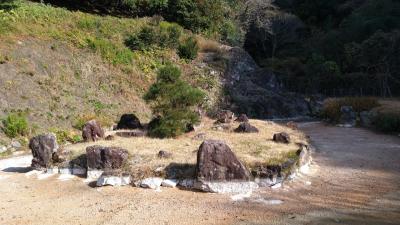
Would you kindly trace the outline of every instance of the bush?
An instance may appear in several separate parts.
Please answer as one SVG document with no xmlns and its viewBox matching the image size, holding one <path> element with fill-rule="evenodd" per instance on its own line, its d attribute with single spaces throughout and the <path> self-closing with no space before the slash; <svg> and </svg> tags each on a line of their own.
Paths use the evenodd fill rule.
<svg viewBox="0 0 400 225">
<path fill-rule="evenodd" d="M 192 36 L 183 41 L 184 42 L 180 44 L 178 48 L 178 54 L 180 57 L 181 58 L 189 60 L 193 60 L 197 57 L 199 49 L 199 47 L 196 39 Z"/>
<path fill-rule="evenodd" d="M 11 138 L 14 138 L 18 136 L 23 136 L 28 134 L 29 129 L 27 120 L 25 116 L 21 114 L 13 113 L 11 114 L 10 114 L 2 121 L 3 125 L 3 130 L 6 135 Z"/>
<path fill-rule="evenodd" d="M 340 120 L 341 114 L 341 107 L 344 106 L 352 106 L 353 110 L 358 113 L 362 112 L 363 111 L 368 111 L 374 108 L 379 106 L 378 100 L 376 98 L 370 97 L 347 97 L 345 98 L 329 99 L 325 101 L 323 106 L 322 113 L 322 117 L 326 118 L 333 122 L 337 122 Z"/>
<path fill-rule="evenodd" d="M 125 41 L 125 45 L 132 50 L 146 50 L 154 46 L 159 46 L 165 48 L 176 48 L 178 45 L 180 37 L 182 33 L 182 28 L 178 25 L 165 22 L 161 22 L 157 27 L 153 26 L 146 26 L 141 29 L 137 34 L 131 34 Z"/>
<path fill-rule="evenodd" d="M 170 64 L 161 68 L 158 73 L 157 82 L 152 85 L 144 97 L 147 102 L 151 102 L 153 111 L 158 117 L 149 124 L 149 132 L 151 136 L 163 138 L 168 137 L 175 137 L 187 131 L 187 125 L 198 123 L 199 117 L 194 111 L 194 107 L 198 106 L 204 100 L 204 92 L 192 87 L 180 78 L 181 72 L 179 68 Z"/>
<path fill-rule="evenodd" d="M 399 133 L 400 131 L 400 113 L 378 113 L 372 120 L 372 124 L 377 130 L 388 133 Z"/>
</svg>

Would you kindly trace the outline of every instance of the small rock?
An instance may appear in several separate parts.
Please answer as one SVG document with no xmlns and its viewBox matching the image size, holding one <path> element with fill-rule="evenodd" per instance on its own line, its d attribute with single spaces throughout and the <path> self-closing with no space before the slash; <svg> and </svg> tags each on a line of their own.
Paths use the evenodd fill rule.
<svg viewBox="0 0 400 225">
<path fill-rule="evenodd" d="M 246 114 L 240 114 L 239 118 L 238 116 L 237 119 L 234 121 L 239 122 L 249 122 L 249 119 Z"/>
<path fill-rule="evenodd" d="M 247 122 L 244 122 L 240 124 L 238 128 L 235 129 L 235 132 L 240 133 L 257 133 L 260 131 L 257 128 L 251 125 Z"/>
<path fill-rule="evenodd" d="M 283 143 L 287 144 L 290 143 L 290 138 L 289 134 L 285 133 L 287 132 L 282 132 L 280 133 L 274 134 L 273 138 L 273 142 L 274 141 L 278 143 Z"/>
<path fill-rule="evenodd" d="M 178 182 L 178 180 L 174 179 L 166 179 L 162 181 L 161 186 L 166 187 L 168 187 L 173 188 L 177 186 Z"/>
<path fill-rule="evenodd" d="M 219 112 L 217 116 L 217 120 L 216 123 L 230 123 L 234 118 L 234 113 L 228 110 L 223 110 Z"/>
<path fill-rule="evenodd" d="M 172 157 L 172 153 L 162 150 L 158 152 L 158 156 L 159 158 L 163 158 L 167 159 Z"/>
<path fill-rule="evenodd" d="M 178 185 L 184 188 L 190 189 L 194 187 L 194 185 L 195 181 L 192 179 L 184 179 L 180 181 L 179 180 Z"/>
<path fill-rule="evenodd" d="M 144 188 L 157 189 L 161 186 L 163 180 L 164 179 L 155 177 L 153 178 L 147 178 L 141 181 L 140 187 Z"/>
<path fill-rule="evenodd" d="M 105 137 L 105 140 L 110 141 L 115 140 L 115 136 L 111 135 L 109 135 Z"/>
<path fill-rule="evenodd" d="M 17 150 L 22 147 L 21 143 L 18 141 L 12 141 L 11 144 L 11 146 Z"/>
</svg>

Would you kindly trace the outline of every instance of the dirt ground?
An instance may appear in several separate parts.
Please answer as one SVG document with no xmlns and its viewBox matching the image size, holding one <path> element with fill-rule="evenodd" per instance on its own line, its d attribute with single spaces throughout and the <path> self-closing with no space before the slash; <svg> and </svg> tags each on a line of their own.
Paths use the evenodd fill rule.
<svg viewBox="0 0 400 225">
<path fill-rule="evenodd" d="M 29 162 L 29 158 L 23 158 L 18 166 L 0 160 L 0 224 L 8 225 L 15 224 L 155 224 L 228 224 L 243 225 L 280 224 L 284 225 L 293 224 L 315 225 L 344 224 L 399 225 L 400 219 L 400 137 L 377 134 L 367 130 L 355 128 L 328 127 L 320 123 L 306 123 L 301 125 L 301 129 L 308 134 L 317 150 L 313 155 L 314 160 L 308 172 L 300 175 L 279 189 L 261 189 L 250 196 L 243 197 L 215 194 L 211 194 L 163 188 L 161 192 L 128 187 L 111 188 L 113 187 L 92 188 L 81 178 L 68 179 L 57 175 L 50 177 L 41 175 L 37 176 L 24 169 L 24 164 Z"/>
</svg>

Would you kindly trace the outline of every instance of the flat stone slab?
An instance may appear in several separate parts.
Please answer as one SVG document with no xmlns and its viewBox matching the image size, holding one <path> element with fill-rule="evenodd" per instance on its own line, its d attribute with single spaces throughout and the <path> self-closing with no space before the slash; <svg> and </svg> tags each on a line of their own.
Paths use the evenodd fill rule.
<svg viewBox="0 0 400 225">
<path fill-rule="evenodd" d="M 146 136 L 146 133 L 142 131 L 118 131 L 120 132 L 116 132 L 115 134 L 120 137 L 130 138 L 133 137 L 142 137 Z"/>
<path fill-rule="evenodd" d="M 162 178 L 154 177 L 152 178 L 147 178 L 141 181 L 140 186 L 141 187 L 143 188 L 158 189 L 161 185 L 163 181 L 163 179 Z"/>
<path fill-rule="evenodd" d="M 89 179 L 98 180 L 96 179 L 100 178 L 104 171 L 100 170 L 88 170 L 87 173 L 87 178 Z"/>
<path fill-rule="evenodd" d="M 245 181 L 241 182 L 240 181 L 236 182 L 213 182 L 195 181 L 194 184 L 194 188 L 205 192 L 218 193 L 246 193 L 251 192 L 260 187 L 258 184 L 254 182 L 249 182 Z"/>
<path fill-rule="evenodd" d="M 130 185 L 131 181 L 131 177 L 129 176 L 119 176 L 107 175 L 103 175 L 97 180 L 96 184 L 98 187 L 105 186 L 123 186 Z"/>
<path fill-rule="evenodd" d="M 178 182 L 178 180 L 174 179 L 166 179 L 162 181 L 161 186 L 166 187 L 175 188 L 177 186 Z"/>
</svg>

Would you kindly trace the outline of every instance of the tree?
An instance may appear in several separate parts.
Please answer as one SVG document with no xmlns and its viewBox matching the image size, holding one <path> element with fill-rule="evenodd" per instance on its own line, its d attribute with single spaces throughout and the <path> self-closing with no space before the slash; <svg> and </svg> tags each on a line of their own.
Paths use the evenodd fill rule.
<svg viewBox="0 0 400 225">
<path fill-rule="evenodd" d="M 305 27 L 301 20 L 296 16 L 292 14 L 280 11 L 278 7 L 274 5 L 272 0 L 265 1 L 257 0 L 247 1 L 246 8 L 242 16 L 242 23 L 247 31 L 245 43 L 245 48 L 252 52 L 253 51 L 260 55 L 267 56 L 272 58 L 276 57 L 279 50 L 289 45 L 291 45 L 299 41 L 301 29 Z"/>
<path fill-rule="evenodd" d="M 174 137 L 188 131 L 188 125 L 193 125 L 199 121 L 199 115 L 194 111 L 195 107 L 202 103 L 204 97 L 204 93 L 198 89 L 192 87 L 186 82 L 181 79 L 181 72 L 179 68 L 170 64 L 168 64 L 159 70 L 156 83 L 152 85 L 144 97 L 144 99 L 152 104 L 153 113 L 157 115 L 157 119 L 153 120 L 149 127 L 150 131 L 150 135 L 163 138 L 166 137 Z"/>
</svg>

